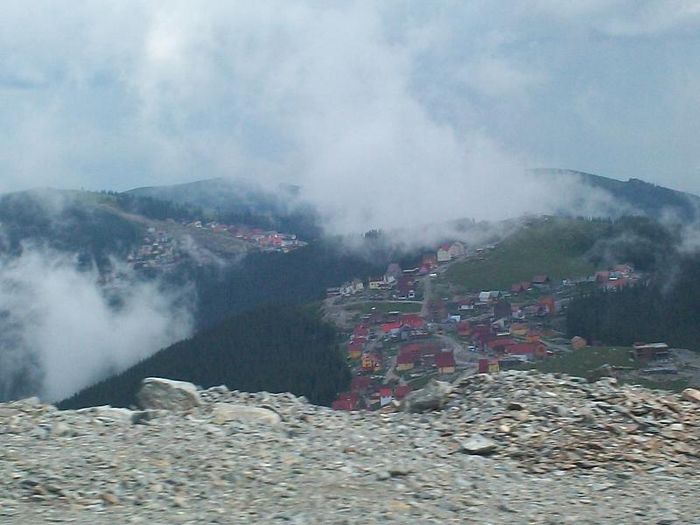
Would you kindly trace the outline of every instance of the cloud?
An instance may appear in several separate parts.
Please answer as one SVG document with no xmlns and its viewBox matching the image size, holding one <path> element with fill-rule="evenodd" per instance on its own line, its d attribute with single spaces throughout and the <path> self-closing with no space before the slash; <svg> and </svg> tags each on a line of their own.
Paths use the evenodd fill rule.
<svg viewBox="0 0 700 525">
<path fill-rule="evenodd" d="M 57 6 L 49 2 L 9 2 L 0 25 L 0 51 L 5 59 L 0 67 L 0 168 L 4 173 L 0 191 L 38 185 L 125 189 L 135 186 L 186 181 L 217 176 L 255 178 L 270 186 L 281 181 L 302 185 L 308 199 L 320 206 L 333 231 L 361 230 L 369 226 L 395 227 L 415 215 L 490 218 L 547 210 L 548 191 L 522 173 L 525 167 L 557 165 L 624 178 L 634 176 L 688 190 L 700 191 L 696 175 L 698 156 L 693 141 L 672 139 L 694 135 L 696 121 L 677 112 L 678 104 L 697 105 L 692 89 L 678 88 L 700 59 L 700 46 L 686 39 L 681 53 L 673 43 L 699 26 L 695 2 L 679 0 L 670 8 L 662 1 L 511 2 L 507 5 L 477 0 L 439 4 L 351 2 L 170 2 L 166 5 L 125 0 Z M 664 94 L 670 86 L 685 94 L 682 102 Z"/>
<path fill-rule="evenodd" d="M 97 271 L 78 271 L 74 261 L 68 255 L 39 247 L 26 247 L 20 257 L 0 260 L 0 324 L 2 331 L 0 343 L 0 396 L 6 398 L 21 395 L 37 394 L 49 401 L 60 400 L 104 377 L 123 370 L 156 351 L 189 335 L 193 326 L 190 291 L 166 292 L 155 282 L 121 281 L 117 287 L 103 287 L 99 285 Z"/>
</svg>

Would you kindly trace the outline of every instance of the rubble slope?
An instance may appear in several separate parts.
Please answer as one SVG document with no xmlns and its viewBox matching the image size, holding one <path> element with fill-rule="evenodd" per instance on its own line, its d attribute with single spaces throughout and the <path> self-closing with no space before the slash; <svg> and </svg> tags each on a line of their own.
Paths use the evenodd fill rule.
<svg viewBox="0 0 700 525">
<path fill-rule="evenodd" d="M 525 372 L 464 377 L 450 385 L 434 383 L 411 395 L 403 404 L 379 413 L 332 411 L 288 394 L 230 392 L 223 386 L 195 392 L 190 387 L 164 400 L 179 384 L 165 382 L 140 397 L 146 409 L 132 410 L 101 407 L 63 412 L 32 399 L 0 406 L 0 522 L 22 524 L 51 522 L 100 523 L 575 523 L 700 523 L 698 466 L 700 459 L 700 398 L 692 390 L 682 396 L 617 385 L 609 379 L 590 384 L 576 378 Z M 187 402 L 178 410 L 177 399 Z"/>
</svg>

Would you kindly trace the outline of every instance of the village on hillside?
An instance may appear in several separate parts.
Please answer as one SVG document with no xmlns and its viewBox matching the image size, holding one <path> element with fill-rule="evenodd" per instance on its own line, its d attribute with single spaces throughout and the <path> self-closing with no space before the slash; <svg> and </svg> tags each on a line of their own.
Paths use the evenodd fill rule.
<svg viewBox="0 0 700 525">
<path fill-rule="evenodd" d="M 209 240 L 223 241 L 232 246 L 224 246 L 222 251 L 231 252 L 246 250 L 255 250 L 268 253 L 274 252 L 287 253 L 307 245 L 293 233 L 282 233 L 239 224 L 229 225 L 212 221 L 208 222 L 196 221 L 179 223 L 169 218 L 157 226 L 148 226 L 140 245 L 127 256 L 127 262 L 135 270 L 155 269 L 162 270 L 172 269 L 194 251 L 196 260 L 204 261 L 208 259 L 210 250 L 201 249 L 196 242 L 189 242 L 194 237 L 202 239 L 202 235 L 207 235 Z"/>
<path fill-rule="evenodd" d="M 484 260 L 496 246 L 486 246 L 468 250 L 464 243 L 456 241 L 442 245 L 434 252 L 425 254 L 419 267 L 402 269 L 397 263 L 390 264 L 383 275 L 358 278 L 327 290 L 326 316 L 348 334 L 344 349 L 353 375 L 349 390 L 340 394 L 332 407 L 339 410 L 376 410 L 401 400 L 411 391 L 421 388 L 431 379 L 451 380 L 464 373 L 494 373 L 543 361 L 588 347 L 589 342 L 580 337 L 564 338 L 563 315 L 577 286 L 612 290 L 635 285 L 645 277 L 628 264 L 619 264 L 576 280 L 555 281 L 547 275 L 533 275 L 529 280 L 512 283 L 508 290 L 486 290 L 442 298 L 434 291 L 436 278 L 444 273 L 450 264 L 471 259 Z M 664 343 L 639 344 L 630 350 L 630 358 L 638 361 L 640 374 L 675 373 L 669 358 L 670 348 Z"/>
</svg>

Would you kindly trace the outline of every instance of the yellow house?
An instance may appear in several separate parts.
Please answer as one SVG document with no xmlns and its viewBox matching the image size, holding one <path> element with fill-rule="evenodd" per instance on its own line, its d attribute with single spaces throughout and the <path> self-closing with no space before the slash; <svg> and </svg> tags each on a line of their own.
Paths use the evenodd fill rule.
<svg viewBox="0 0 700 525">
<path fill-rule="evenodd" d="M 362 356 L 362 362 L 361 367 L 366 371 L 378 371 L 381 369 L 382 365 L 381 361 L 377 355 L 371 353 L 367 353 Z"/>
</svg>

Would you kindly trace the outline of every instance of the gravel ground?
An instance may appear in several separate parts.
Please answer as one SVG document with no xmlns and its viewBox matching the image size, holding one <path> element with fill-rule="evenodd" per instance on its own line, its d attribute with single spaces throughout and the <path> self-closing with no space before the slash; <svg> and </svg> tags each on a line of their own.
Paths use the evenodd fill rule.
<svg viewBox="0 0 700 525">
<path fill-rule="evenodd" d="M 198 406 L 182 411 L 147 410 L 141 411 L 101 408 L 62 412 L 33 400 L 0 405 L 0 523 L 23 525 L 68 522 L 89 524 L 260 523 L 326 524 L 406 523 L 700 524 L 700 481 L 699 477 L 700 405 L 670 394 L 663 395 L 635 387 L 618 387 L 608 380 L 590 385 L 571 378 L 510 371 L 495 377 L 476 376 L 417 393 L 402 406 L 379 413 L 334 412 L 288 394 L 244 394 L 219 387 L 198 393 Z M 425 412 L 432 401 L 440 409 Z"/>
</svg>

